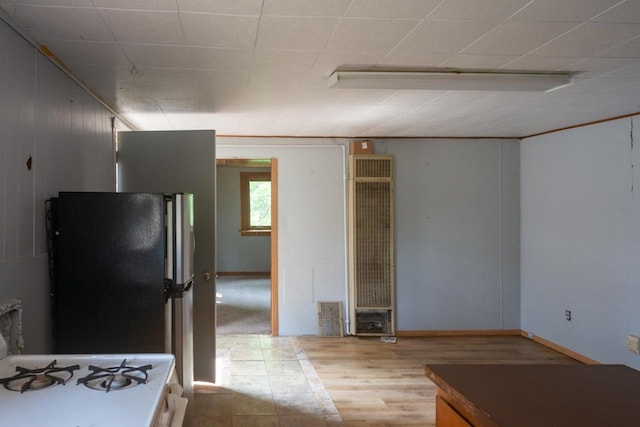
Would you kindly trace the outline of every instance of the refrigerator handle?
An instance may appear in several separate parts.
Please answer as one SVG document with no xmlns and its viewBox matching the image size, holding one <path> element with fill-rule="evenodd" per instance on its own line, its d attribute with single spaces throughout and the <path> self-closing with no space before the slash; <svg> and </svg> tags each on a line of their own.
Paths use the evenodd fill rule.
<svg viewBox="0 0 640 427">
<path fill-rule="evenodd" d="M 164 281 L 164 288 L 163 290 L 164 300 L 166 304 L 172 296 L 174 292 L 173 289 L 173 280 L 169 278 L 165 278 Z"/>
<path fill-rule="evenodd" d="M 179 285 L 177 284 L 172 284 L 171 293 L 171 297 L 174 298 L 182 298 L 183 294 L 189 291 L 191 288 L 193 284 L 194 280 L 190 280 L 190 281 L 184 284 Z"/>
</svg>

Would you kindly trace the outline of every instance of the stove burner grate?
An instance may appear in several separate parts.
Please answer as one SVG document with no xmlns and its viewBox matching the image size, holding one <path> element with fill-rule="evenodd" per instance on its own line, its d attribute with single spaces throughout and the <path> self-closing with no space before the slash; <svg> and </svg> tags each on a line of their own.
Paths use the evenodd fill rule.
<svg viewBox="0 0 640 427">
<path fill-rule="evenodd" d="M 24 393 L 26 391 L 33 391 L 45 388 L 59 384 L 64 385 L 73 377 L 74 371 L 79 369 L 79 365 L 75 365 L 64 367 L 56 367 L 57 360 L 54 360 L 44 367 L 40 368 L 30 369 L 18 366 L 15 368 L 18 373 L 12 377 L 0 378 L 0 383 L 8 390 Z"/>
<path fill-rule="evenodd" d="M 114 390 L 120 390 L 137 386 L 137 385 L 146 383 L 148 376 L 148 370 L 153 369 L 151 364 L 138 367 L 132 366 L 127 366 L 125 358 L 119 366 L 105 368 L 89 365 L 88 368 L 92 373 L 84 377 L 77 380 L 77 384 L 83 384 L 88 387 L 96 390 L 108 392 Z"/>
</svg>

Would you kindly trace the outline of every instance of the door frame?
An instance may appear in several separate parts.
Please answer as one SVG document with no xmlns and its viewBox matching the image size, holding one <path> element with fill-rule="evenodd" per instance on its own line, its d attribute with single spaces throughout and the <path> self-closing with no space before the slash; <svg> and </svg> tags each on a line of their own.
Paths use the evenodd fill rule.
<svg viewBox="0 0 640 427">
<path fill-rule="evenodd" d="M 271 336 L 278 336 L 279 332 L 278 311 L 278 166 L 277 158 L 271 158 L 270 168 L 271 180 L 271 234 L 270 238 L 271 250 L 270 262 L 271 300 Z"/>
<path fill-rule="evenodd" d="M 271 187 L 271 220 L 270 243 L 270 288 L 271 298 L 270 309 L 271 331 L 271 336 L 278 336 L 279 331 L 278 302 L 278 158 L 259 159 L 245 158 L 216 158 L 216 166 L 261 167 L 265 167 L 265 164 L 256 163 L 256 160 L 269 160 Z M 218 180 L 215 184 L 218 185 Z"/>
</svg>

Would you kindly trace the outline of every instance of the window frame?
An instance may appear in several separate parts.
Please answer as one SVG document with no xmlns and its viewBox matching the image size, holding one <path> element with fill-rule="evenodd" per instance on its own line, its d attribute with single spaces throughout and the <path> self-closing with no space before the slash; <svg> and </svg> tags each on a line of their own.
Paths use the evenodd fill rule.
<svg viewBox="0 0 640 427">
<path fill-rule="evenodd" d="M 266 226 L 251 226 L 250 221 L 250 183 L 254 181 L 267 181 L 271 183 L 271 172 L 240 172 L 240 183 L 241 205 L 241 229 L 240 231 L 242 236 L 270 236 L 272 225 Z"/>
</svg>

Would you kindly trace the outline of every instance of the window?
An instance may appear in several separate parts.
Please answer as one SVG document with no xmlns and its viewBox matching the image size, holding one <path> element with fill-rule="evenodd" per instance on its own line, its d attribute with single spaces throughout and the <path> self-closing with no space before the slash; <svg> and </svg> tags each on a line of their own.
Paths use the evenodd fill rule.
<svg viewBox="0 0 640 427">
<path fill-rule="evenodd" d="M 240 172 L 241 186 L 241 232 L 243 236 L 266 236 L 270 235 L 271 225 L 271 182 L 270 173 L 246 172 Z"/>
</svg>

